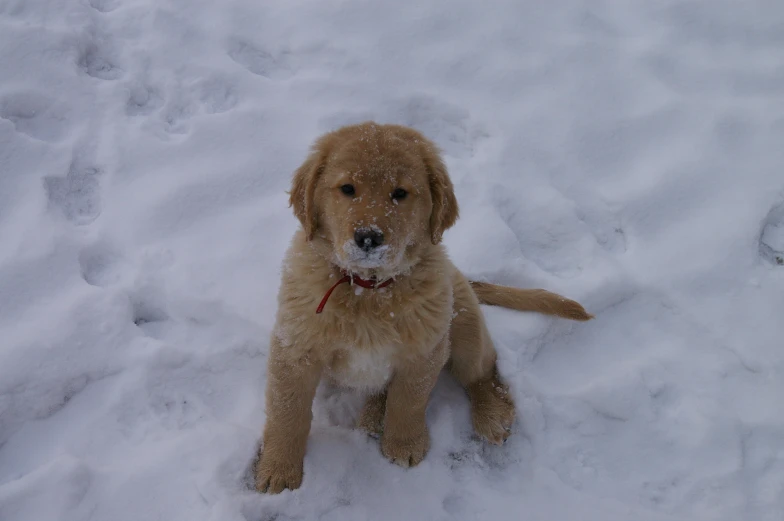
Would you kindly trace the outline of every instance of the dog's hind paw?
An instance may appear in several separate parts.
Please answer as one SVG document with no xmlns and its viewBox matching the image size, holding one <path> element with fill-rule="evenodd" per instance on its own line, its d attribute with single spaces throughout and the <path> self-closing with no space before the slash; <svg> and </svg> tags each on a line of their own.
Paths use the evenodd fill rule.
<svg viewBox="0 0 784 521">
<path fill-rule="evenodd" d="M 472 424 L 477 435 L 496 445 L 502 445 L 511 433 L 511 428 L 515 418 L 515 407 L 506 385 L 502 383 L 496 373 L 491 379 L 472 384 L 467 388 L 471 404 Z"/>
<path fill-rule="evenodd" d="M 384 418 L 386 406 L 386 393 L 382 393 L 369 396 L 360 414 L 357 426 L 366 432 L 371 436 L 377 438 L 383 433 L 384 425 Z"/>
</svg>

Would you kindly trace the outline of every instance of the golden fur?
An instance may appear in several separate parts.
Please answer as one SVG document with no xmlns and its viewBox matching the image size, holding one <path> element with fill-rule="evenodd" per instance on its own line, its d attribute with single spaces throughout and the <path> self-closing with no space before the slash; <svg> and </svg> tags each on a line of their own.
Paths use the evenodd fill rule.
<svg viewBox="0 0 784 521">
<path fill-rule="evenodd" d="M 464 387 L 471 402 L 472 423 L 477 434 L 494 444 L 502 444 L 509 435 L 515 414 L 514 404 L 496 369 L 496 353 L 479 307 L 482 303 L 550 314 L 580 321 L 591 318 L 578 303 L 542 290 L 524 290 L 468 281 L 451 262 L 440 244 L 443 233 L 458 219 L 458 206 L 447 170 L 435 146 L 418 132 L 406 127 L 365 123 L 339 129 L 320 138 L 301 167 L 294 174 L 290 202 L 301 225 L 285 257 L 276 325 L 271 339 L 266 397 L 267 419 L 255 472 L 257 490 L 274 493 L 299 487 L 303 477 L 303 460 L 312 417 L 312 400 L 321 377 L 328 377 L 340 385 L 357 388 L 368 395 L 358 423 L 367 432 L 380 435 L 381 452 L 389 460 L 405 467 L 416 465 L 426 456 L 430 440 L 424 414 L 437 377 L 445 365 Z M 346 283 L 337 287 L 321 314 L 315 312 L 323 296 L 347 272 L 369 280 L 383 281 L 393 277 L 395 282 L 382 289 L 363 289 Z M 363 250 L 354 238 L 358 229 L 383 232 L 383 245 L 370 251 Z M 404 189 L 408 195 L 394 197 L 395 189 Z M 352 185 L 351 194 L 344 192 L 344 185 Z"/>
</svg>

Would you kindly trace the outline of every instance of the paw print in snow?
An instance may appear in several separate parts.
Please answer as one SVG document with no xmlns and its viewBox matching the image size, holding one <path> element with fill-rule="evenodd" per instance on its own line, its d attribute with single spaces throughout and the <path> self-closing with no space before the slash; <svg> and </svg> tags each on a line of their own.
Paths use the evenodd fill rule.
<svg viewBox="0 0 784 521">
<path fill-rule="evenodd" d="M 130 86 L 128 98 L 126 104 L 126 114 L 130 116 L 137 116 L 149 114 L 163 106 L 164 100 L 162 96 L 158 90 L 148 85 L 140 84 Z"/>
<path fill-rule="evenodd" d="M 98 287 L 107 287 L 117 282 L 121 281 L 125 265 L 124 261 L 121 255 L 111 244 L 106 241 L 99 241 L 84 248 L 79 254 L 78 259 L 82 276 L 86 283 Z"/>
<path fill-rule="evenodd" d="M 58 208 L 69 221 L 76 225 L 86 225 L 95 220 L 101 212 L 100 186 L 99 181 L 102 171 L 96 167 L 73 164 L 65 177 L 55 176 L 48 176 L 43 179 L 50 206 Z"/>
<path fill-rule="evenodd" d="M 220 114 L 232 110 L 239 102 L 238 88 L 234 82 L 222 76 L 212 75 L 194 80 L 180 79 L 166 90 L 150 85 L 142 81 L 137 81 L 129 85 L 125 111 L 127 115 L 137 117 L 147 116 L 150 120 L 145 124 L 161 139 L 168 140 L 175 136 L 186 137 L 190 132 L 193 121 L 197 121 L 200 115 Z"/>
<path fill-rule="evenodd" d="M 116 80 L 122 77 L 123 72 L 120 68 L 116 66 L 113 60 L 108 54 L 104 48 L 100 46 L 95 42 L 90 42 L 80 54 L 78 61 L 78 65 L 81 70 L 91 77 L 103 80 Z"/>
<path fill-rule="evenodd" d="M 115 10 L 120 6 L 120 2 L 117 0 L 89 0 L 89 5 L 94 9 L 102 13 L 108 13 Z"/>
<path fill-rule="evenodd" d="M 229 111 L 237 105 L 238 101 L 237 89 L 232 83 L 220 77 L 211 77 L 199 82 L 197 89 L 199 99 L 206 113 L 211 114 L 216 114 Z"/>
<path fill-rule="evenodd" d="M 244 41 L 238 40 L 231 43 L 228 48 L 227 53 L 230 58 L 253 74 L 271 79 L 285 79 L 291 76 L 293 73 L 287 63 L 288 53 L 282 53 L 276 57 L 270 53 Z"/>
<path fill-rule="evenodd" d="M 0 118 L 10 121 L 14 126 L 17 132 L 24 134 L 38 140 L 50 142 L 57 141 L 65 135 L 70 123 L 70 108 L 48 96 L 32 91 L 23 92 L 11 93 L 0 98 Z"/>
<path fill-rule="evenodd" d="M 390 101 L 377 110 L 369 111 L 349 111 L 335 113 L 321 120 L 320 124 L 325 130 L 369 120 L 383 121 L 413 127 L 435 142 L 446 155 L 454 157 L 472 157 L 479 143 L 489 135 L 481 125 L 474 121 L 465 109 L 426 95 L 417 95 Z"/>
<path fill-rule="evenodd" d="M 770 211 L 763 224 L 762 232 L 760 238 L 759 250 L 762 257 L 776 266 L 784 266 L 784 203 L 780 203 Z"/>
</svg>

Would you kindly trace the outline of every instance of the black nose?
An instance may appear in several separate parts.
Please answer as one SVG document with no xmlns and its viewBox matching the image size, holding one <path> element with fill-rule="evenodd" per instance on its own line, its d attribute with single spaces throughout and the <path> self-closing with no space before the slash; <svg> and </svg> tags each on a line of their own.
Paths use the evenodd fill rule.
<svg viewBox="0 0 784 521">
<path fill-rule="evenodd" d="M 384 239 L 383 233 L 369 229 L 360 229 L 355 231 L 354 238 L 357 245 L 363 250 L 367 252 L 379 246 L 383 243 Z"/>
</svg>

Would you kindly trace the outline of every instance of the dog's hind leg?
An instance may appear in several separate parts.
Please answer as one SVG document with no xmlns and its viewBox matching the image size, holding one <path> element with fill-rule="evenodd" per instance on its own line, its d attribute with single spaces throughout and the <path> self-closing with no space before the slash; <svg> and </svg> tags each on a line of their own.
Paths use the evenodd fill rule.
<svg viewBox="0 0 784 521">
<path fill-rule="evenodd" d="M 497 355 L 485 323 L 476 295 L 463 275 L 456 271 L 454 277 L 454 316 L 450 331 L 451 357 L 449 366 L 452 373 L 465 389 L 471 402 L 472 421 L 475 432 L 480 436 L 495 444 L 502 444 L 509 435 L 515 416 L 515 407 L 507 386 L 500 378 L 496 366 Z"/>
<path fill-rule="evenodd" d="M 386 389 L 377 393 L 372 394 L 367 397 L 357 423 L 358 427 L 366 432 L 373 437 L 378 437 L 383 433 L 384 423 L 384 418 L 386 410 L 386 404 L 387 396 Z"/>
</svg>

